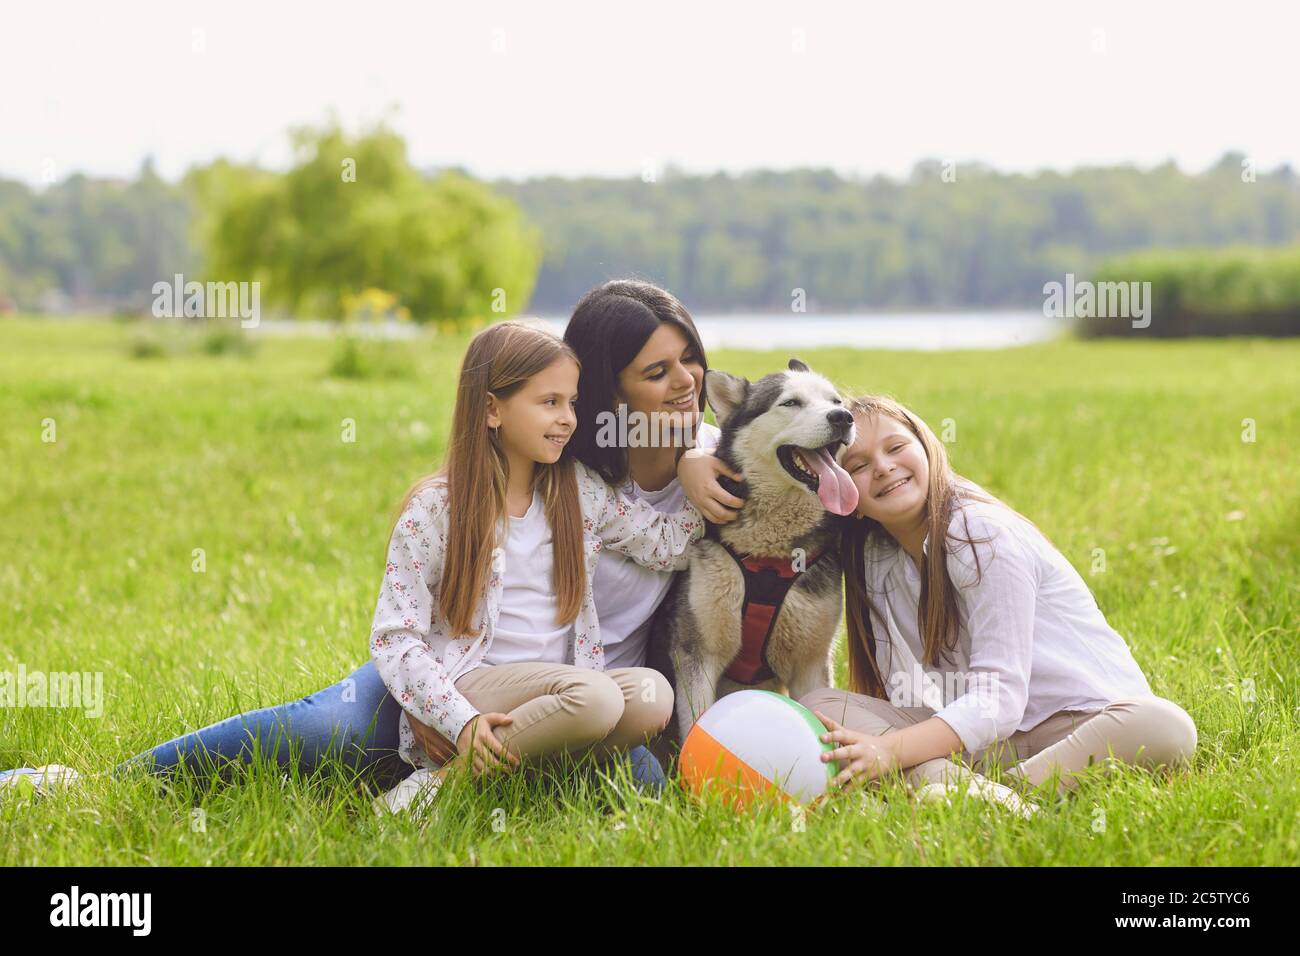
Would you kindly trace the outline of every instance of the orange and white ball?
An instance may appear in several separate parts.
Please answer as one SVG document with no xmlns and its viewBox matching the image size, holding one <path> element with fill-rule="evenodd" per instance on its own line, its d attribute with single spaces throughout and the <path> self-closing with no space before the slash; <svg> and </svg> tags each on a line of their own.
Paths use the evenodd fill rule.
<svg viewBox="0 0 1300 956">
<path fill-rule="evenodd" d="M 820 755 L 835 748 L 819 739 L 827 730 L 812 712 L 787 696 L 760 690 L 744 690 L 722 697 L 701 716 L 685 738 L 679 760 L 681 784 L 696 793 L 719 792 L 742 808 L 760 794 L 801 804 L 809 803 L 825 793 L 839 769 L 834 761 L 821 762 Z"/>
</svg>

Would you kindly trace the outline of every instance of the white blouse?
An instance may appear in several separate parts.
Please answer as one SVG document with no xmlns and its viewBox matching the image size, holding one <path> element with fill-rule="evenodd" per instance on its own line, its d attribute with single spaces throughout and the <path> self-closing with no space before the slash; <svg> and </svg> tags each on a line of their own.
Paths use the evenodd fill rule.
<svg viewBox="0 0 1300 956">
<path fill-rule="evenodd" d="M 673 581 L 673 572 L 653 570 L 614 550 L 607 549 L 602 551 L 597 563 L 593 586 L 595 607 L 600 624 L 607 668 L 643 666 L 646 658 L 647 644 L 653 617 Z M 679 480 L 675 478 L 662 489 L 651 491 L 644 490 L 629 478 L 620 491 L 628 497 L 651 505 L 658 512 L 669 513 L 681 510 L 686 505 L 686 497 Z M 722 432 L 716 426 L 702 422 L 696 430 L 696 447 L 707 450 L 717 447 Z"/>
<path fill-rule="evenodd" d="M 1091 592 L 1071 563 L 1031 524 L 1001 504 L 964 500 L 958 495 L 949 529 L 947 568 L 957 591 L 959 614 L 958 642 L 950 660 L 925 668 L 918 619 L 921 577 L 913 561 L 890 535 L 879 533 L 868 539 L 864 550 L 866 587 L 876 612 L 871 615 L 876 654 L 889 700 L 897 706 L 929 706 L 959 737 L 970 755 L 1019 730 L 1029 730 L 1060 710 L 1096 710 L 1115 700 L 1152 694 L 1149 685 L 1123 638 L 1107 624 Z M 973 538 L 973 547 L 960 539 Z"/>
</svg>

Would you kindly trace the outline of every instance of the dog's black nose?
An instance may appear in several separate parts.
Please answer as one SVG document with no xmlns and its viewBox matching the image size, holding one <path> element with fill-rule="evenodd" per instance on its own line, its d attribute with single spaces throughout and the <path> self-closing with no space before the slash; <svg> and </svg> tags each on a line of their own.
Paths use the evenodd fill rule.
<svg viewBox="0 0 1300 956">
<path fill-rule="evenodd" d="M 827 419 L 829 423 L 833 425 L 844 426 L 851 425 L 853 421 L 853 416 L 847 409 L 841 408 L 836 408 L 831 410 L 827 414 Z"/>
</svg>

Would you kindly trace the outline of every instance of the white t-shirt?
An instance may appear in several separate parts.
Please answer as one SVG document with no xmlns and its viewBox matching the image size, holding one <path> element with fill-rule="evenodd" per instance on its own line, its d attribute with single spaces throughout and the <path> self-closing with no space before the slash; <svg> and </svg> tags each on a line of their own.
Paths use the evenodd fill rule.
<svg viewBox="0 0 1300 956">
<path fill-rule="evenodd" d="M 957 645 L 949 660 L 925 666 L 918 620 L 921 577 L 912 559 L 891 537 L 880 535 L 868 540 L 864 557 L 867 590 L 881 617 L 871 616 L 878 660 L 890 701 L 898 706 L 928 706 L 955 731 L 971 754 L 1019 730 L 1029 730 L 1061 710 L 1096 710 L 1116 700 L 1151 695 L 1149 684 L 1123 638 L 1108 625 L 1091 592 L 1074 567 L 1035 527 L 1002 505 L 958 500 L 949 531 L 961 538 L 967 537 L 967 523 L 975 547 L 949 539 L 948 571 L 957 591 L 960 624 Z M 886 634 L 893 638 L 892 654 L 885 643 Z M 982 574 L 977 583 L 975 554 Z"/>
<path fill-rule="evenodd" d="M 498 620 L 482 663 L 490 665 L 521 662 L 567 663 L 572 643 L 572 624 L 555 626 L 557 599 L 552 587 L 553 545 L 551 532 L 540 493 L 535 491 L 531 505 L 523 517 L 509 517 L 505 553 L 505 568 L 502 579 L 503 588 Z"/>
<path fill-rule="evenodd" d="M 672 583 L 672 573 L 650 570 L 621 554 L 605 549 L 599 555 L 593 582 L 593 598 L 601 633 L 606 668 L 644 666 L 651 619 Z M 662 489 L 647 492 L 630 479 L 622 488 L 624 494 L 647 502 L 659 512 L 676 512 L 685 506 L 685 492 L 675 477 Z M 696 430 L 697 447 L 704 449 L 716 448 L 722 432 L 715 426 L 702 422 Z"/>
</svg>

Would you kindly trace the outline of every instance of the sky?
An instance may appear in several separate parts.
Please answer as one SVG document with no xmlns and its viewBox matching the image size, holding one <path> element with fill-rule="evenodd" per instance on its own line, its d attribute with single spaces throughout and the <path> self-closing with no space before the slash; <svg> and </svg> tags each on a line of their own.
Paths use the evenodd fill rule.
<svg viewBox="0 0 1300 956">
<path fill-rule="evenodd" d="M 166 179 L 220 156 L 283 169 L 289 161 L 287 128 L 336 116 L 351 130 L 383 116 L 406 138 L 411 160 L 421 167 L 458 165 L 482 177 L 657 175 L 668 163 L 694 173 L 817 166 L 851 174 L 905 174 L 918 159 L 984 163 L 1013 172 L 1132 162 L 1144 168 L 1172 160 L 1187 170 L 1203 170 L 1228 150 L 1244 153 L 1261 172 L 1284 162 L 1300 168 L 1300 70 L 1295 49 L 1300 6 L 1292 3 L 1014 3 L 620 2 L 296 3 L 180 0 L 124 3 L 43 1 L 6 6 L 0 14 L 0 175 L 39 186 L 77 171 L 98 176 L 132 177 L 147 155 Z"/>
</svg>

